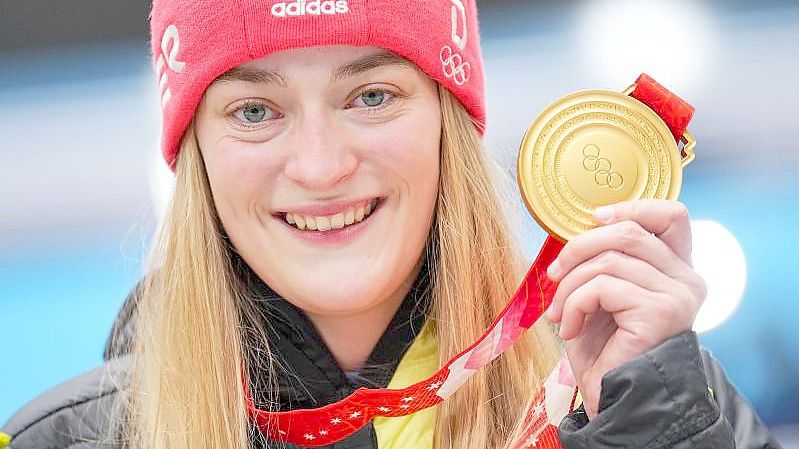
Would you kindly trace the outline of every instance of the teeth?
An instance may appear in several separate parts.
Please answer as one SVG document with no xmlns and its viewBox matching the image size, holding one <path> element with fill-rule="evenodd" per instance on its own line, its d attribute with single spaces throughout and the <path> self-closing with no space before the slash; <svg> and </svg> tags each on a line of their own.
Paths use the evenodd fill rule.
<svg viewBox="0 0 799 449">
<path fill-rule="evenodd" d="M 326 231 L 331 229 L 331 221 L 329 217 L 316 217 L 317 230 L 322 231 Z"/>
<path fill-rule="evenodd" d="M 339 213 L 331 217 L 330 221 L 332 229 L 339 229 L 344 227 L 344 215 L 343 213 Z"/>
<path fill-rule="evenodd" d="M 314 217 L 308 216 L 305 217 L 306 223 L 306 225 L 309 230 L 317 230 L 317 223 Z"/>
<path fill-rule="evenodd" d="M 287 215 L 292 215 L 295 221 L 296 221 L 296 225 L 300 230 L 304 230 L 306 227 L 306 222 L 304 218 L 298 215 L 297 216 L 293 216 L 293 214 L 288 214 Z M 289 223 L 291 223 L 290 220 Z"/>
<path fill-rule="evenodd" d="M 365 205 L 360 206 L 329 216 L 303 216 L 292 213 L 286 213 L 285 218 L 286 222 L 293 225 L 301 230 L 313 230 L 326 231 L 332 229 L 339 229 L 361 221 L 370 215 L 378 201 L 374 199 Z"/>
</svg>

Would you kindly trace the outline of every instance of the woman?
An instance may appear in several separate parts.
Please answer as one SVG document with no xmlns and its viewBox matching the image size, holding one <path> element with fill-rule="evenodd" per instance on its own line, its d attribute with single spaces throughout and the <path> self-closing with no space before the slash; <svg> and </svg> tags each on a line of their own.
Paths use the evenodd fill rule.
<svg viewBox="0 0 799 449">
<path fill-rule="evenodd" d="M 13 448 L 48 447 L 215 448 L 284 447 L 251 420 L 253 409 L 284 411 L 319 408 L 348 397 L 356 387 L 400 388 L 432 375 L 438 367 L 478 339 L 512 296 L 526 267 L 509 232 L 480 142 L 485 116 L 476 4 L 459 0 L 366 1 L 159 0 L 152 8 L 153 55 L 164 115 L 163 153 L 177 176 L 171 208 L 153 248 L 151 265 L 135 294 L 128 299 L 109 343 L 108 365 L 49 392 L 26 407 L 4 427 Z M 542 383 L 553 372 L 568 372 L 559 362 L 561 349 L 548 323 L 540 322 L 441 404 L 402 417 L 379 417 L 333 447 L 427 448 L 580 447 L 778 447 L 752 411 L 730 386 L 717 364 L 698 348 L 690 326 L 705 294 L 703 282 L 690 265 L 690 232 L 686 208 L 668 200 L 621 203 L 596 215 L 601 226 L 568 242 L 548 272 L 560 284 L 547 317 L 557 324 L 584 404 L 561 421 L 558 439 L 541 441 L 529 417 Z"/>
</svg>

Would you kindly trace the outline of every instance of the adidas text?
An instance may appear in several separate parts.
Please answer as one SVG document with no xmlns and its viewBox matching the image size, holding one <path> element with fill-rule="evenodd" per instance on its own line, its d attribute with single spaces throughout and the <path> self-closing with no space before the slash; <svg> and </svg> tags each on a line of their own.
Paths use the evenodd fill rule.
<svg viewBox="0 0 799 449">
<path fill-rule="evenodd" d="M 349 12 L 348 4 L 346 0 L 298 0 L 291 2 L 280 2 L 271 6 L 271 15 L 278 17 L 310 15 L 333 14 L 343 14 Z"/>
</svg>

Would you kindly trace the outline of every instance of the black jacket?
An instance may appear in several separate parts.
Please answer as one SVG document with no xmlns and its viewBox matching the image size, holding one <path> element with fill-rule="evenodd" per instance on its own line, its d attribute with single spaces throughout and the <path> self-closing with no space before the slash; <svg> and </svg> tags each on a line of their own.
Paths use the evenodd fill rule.
<svg viewBox="0 0 799 449">
<path fill-rule="evenodd" d="M 565 449 L 642 448 L 780 448 L 749 405 L 729 382 L 719 364 L 698 345 L 695 333 L 687 331 L 604 376 L 598 415 L 590 423 L 582 409 L 567 416 L 561 423 L 559 433 Z M 256 281 L 251 284 L 253 294 L 257 294 L 270 318 L 269 339 L 276 354 L 292 371 L 279 380 L 281 408 L 316 407 L 338 400 L 360 386 L 385 387 L 403 355 L 423 323 L 428 298 L 426 269 L 422 274 L 369 358 L 368 367 L 357 378 L 351 379 L 344 374 L 305 315 Z M 117 425 L 126 401 L 124 387 L 131 358 L 126 354 L 135 317 L 135 294 L 131 294 L 121 311 L 105 350 L 105 364 L 46 392 L 21 409 L 1 430 L 12 437 L 11 449 L 117 449 L 123 446 L 112 441 L 99 441 L 111 426 Z M 370 424 L 352 437 L 331 447 L 338 449 L 378 449 L 374 431 Z M 261 444 L 254 440 L 253 447 Z"/>
</svg>

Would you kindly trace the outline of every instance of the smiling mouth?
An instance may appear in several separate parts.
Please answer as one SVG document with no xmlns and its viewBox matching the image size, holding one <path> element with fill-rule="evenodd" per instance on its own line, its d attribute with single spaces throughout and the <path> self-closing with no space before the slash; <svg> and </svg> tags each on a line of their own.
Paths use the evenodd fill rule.
<svg viewBox="0 0 799 449">
<path fill-rule="evenodd" d="M 288 224 L 297 229 L 304 231 L 325 231 L 341 229 L 360 223 L 370 216 L 378 207 L 382 203 L 382 199 L 378 198 L 374 198 L 362 205 L 351 207 L 341 212 L 335 214 L 323 216 L 318 216 L 295 213 L 284 213 L 280 214 L 281 218 Z"/>
</svg>

